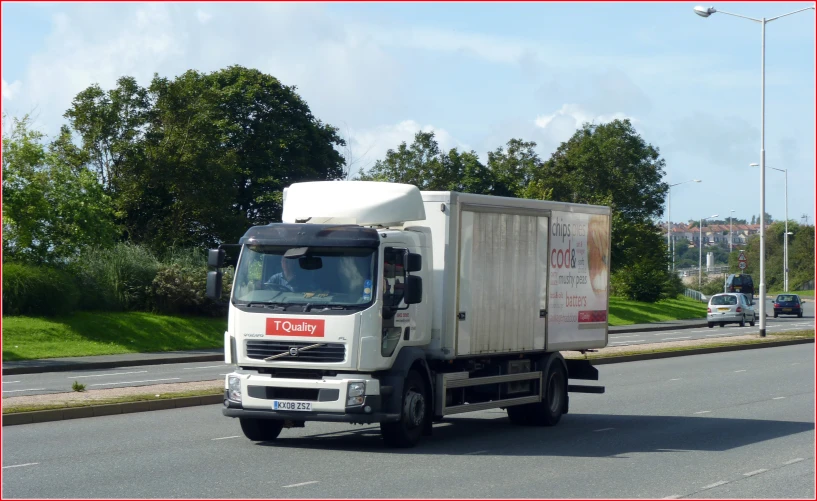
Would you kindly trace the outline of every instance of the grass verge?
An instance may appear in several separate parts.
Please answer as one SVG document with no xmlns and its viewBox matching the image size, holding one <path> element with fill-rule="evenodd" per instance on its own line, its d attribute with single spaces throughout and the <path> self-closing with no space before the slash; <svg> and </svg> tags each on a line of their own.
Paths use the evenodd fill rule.
<svg viewBox="0 0 817 501">
<path fill-rule="evenodd" d="M 79 312 L 66 317 L 52 318 L 13 316 L 3 318 L 2 347 L 2 361 L 8 361 L 147 352 L 157 352 L 217 348 L 223 344 L 223 334 L 226 329 L 226 319 L 215 318 L 171 316 L 139 312 Z"/>
<path fill-rule="evenodd" d="M 684 296 L 674 299 L 669 299 L 651 303 L 633 301 L 618 297 L 610 297 L 609 325 L 613 326 L 639 324 L 681 319 L 706 319 L 706 304 Z"/>
<path fill-rule="evenodd" d="M 223 394 L 223 387 L 219 386 L 211 389 L 162 393 L 160 394 L 143 394 L 109 398 L 95 400 L 64 402 L 49 404 L 40 404 L 11 406 L 2 408 L 2 414 L 7 414 L 45 410 L 61 409 L 123 403 L 162 400 L 185 397 L 196 397 Z"/>
</svg>

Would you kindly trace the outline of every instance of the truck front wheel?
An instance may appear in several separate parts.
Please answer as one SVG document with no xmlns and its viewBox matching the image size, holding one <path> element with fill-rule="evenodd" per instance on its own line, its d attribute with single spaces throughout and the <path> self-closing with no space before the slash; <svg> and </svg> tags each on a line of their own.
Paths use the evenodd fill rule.
<svg viewBox="0 0 817 501">
<path fill-rule="evenodd" d="M 246 438 L 253 441 L 273 441 L 278 437 L 282 430 L 284 425 L 284 421 L 275 420 L 244 418 L 239 418 L 241 428 Z"/>
<path fill-rule="evenodd" d="M 430 408 L 425 386 L 423 379 L 416 371 L 410 370 L 404 382 L 403 395 L 400 421 L 381 423 L 381 434 L 385 443 L 391 447 L 407 448 L 415 446 L 421 439 Z"/>
</svg>

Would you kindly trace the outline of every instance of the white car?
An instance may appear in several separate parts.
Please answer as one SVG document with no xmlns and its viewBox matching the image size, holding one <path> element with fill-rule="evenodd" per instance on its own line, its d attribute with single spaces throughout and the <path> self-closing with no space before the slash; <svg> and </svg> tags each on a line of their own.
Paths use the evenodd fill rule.
<svg viewBox="0 0 817 501">
<path fill-rule="evenodd" d="M 753 305 L 748 302 L 745 295 L 741 293 L 721 293 L 712 296 L 709 300 L 707 311 L 707 317 L 708 327 L 711 328 L 718 323 L 722 328 L 728 323 L 738 323 L 742 328 L 748 322 L 750 326 L 754 326 L 756 318 Z"/>
</svg>

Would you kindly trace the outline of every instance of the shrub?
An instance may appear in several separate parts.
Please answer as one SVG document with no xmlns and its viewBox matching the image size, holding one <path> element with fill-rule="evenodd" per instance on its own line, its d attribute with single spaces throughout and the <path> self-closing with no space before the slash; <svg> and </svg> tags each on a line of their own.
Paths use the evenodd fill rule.
<svg viewBox="0 0 817 501">
<path fill-rule="evenodd" d="M 724 292 L 724 279 L 719 277 L 704 277 L 704 281 L 701 287 L 701 292 L 705 295 L 710 296 L 715 294 Z"/>
<path fill-rule="evenodd" d="M 616 271 L 611 278 L 611 294 L 633 300 L 652 303 L 662 299 L 674 298 L 683 292 L 684 287 L 680 277 L 666 270 L 658 268 L 651 263 L 643 263 L 639 262 Z"/>
<path fill-rule="evenodd" d="M 150 298 L 152 283 L 161 265 L 154 255 L 145 247 L 126 243 L 121 243 L 109 249 L 91 249 L 85 252 L 73 267 L 83 289 L 82 308 L 88 310 L 138 310 L 149 311 L 152 305 Z"/>
<path fill-rule="evenodd" d="M 3 291 L 2 298 L 4 315 L 21 315 L 50 316 L 65 315 L 75 310 L 79 303 L 80 291 L 74 276 L 68 271 L 53 267 L 14 263 L 5 263 L 3 267 Z"/>
<path fill-rule="evenodd" d="M 173 314 L 191 314 L 220 316 L 226 313 L 223 302 L 217 302 L 206 297 L 206 278 L 208 270 L 205 254 L 196 249 L 174 250 L 169 253 L 166 263 L 162 265 L 153 281 L 151 291 L 152 301 L 158 312 Z M 229 296 L 231 285 L 232 272 L 229 268 L 224 274 L 223 298 Z"/>
</svg>

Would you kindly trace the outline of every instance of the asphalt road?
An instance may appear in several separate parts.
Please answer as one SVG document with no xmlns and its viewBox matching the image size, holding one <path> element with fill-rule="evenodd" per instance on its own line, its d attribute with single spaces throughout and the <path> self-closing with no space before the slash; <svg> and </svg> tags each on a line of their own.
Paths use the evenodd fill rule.
<svg viewBox="0 0 817 501">
<path fill-rule="evenodd" d="M 118 497 L 209 498 L 450 498 L 454 497 L 649 498 L 766 498 L 815 497 L 814 409 L 815 401 L 813 344 L 598 366 L 607 391 L 604 395 L 573 394 L 570 414 L 555 428 L 529 428 L 510 425 L 503 411 L 494 410 L 462 415 L 435 425 L 434 435 L 413 450 L 385 449 L 375 426 L 310 423 L 304 428 L 285 430 L 278 441 L 267 444 L 250 442 L 242 436 L 237 420 L 222 417 L 219 405 L 7 427 L 3 431 L 3 496 L 7 498 L 114 498 Z"/>
<path fill-rule="evenodd" d="M 232 366 L 218 362 L 196 362 L 190 363 L 169 364 L 67 372 L 54 372 L 3 376 L 2 391 L 3 397 L 70 392 L 73 381 L 85 384 L 87 389 L 101 389 L 223 379 L 224 375 L 232 370 Z M 620 346 L 716 337 L 736 336 L 756 333 L 759 326 L 741 328 L 735 324 L 722 327 L 650 332 L 618 334 L 611 332 L 609 338 L 609 346 Z M 767 318 L 767 332 L 781 332 L 814 328 L 814 302 L 810 301 L 805 304 L 806 308 L 804 318 L 791 317 Z"/>
</svg>

